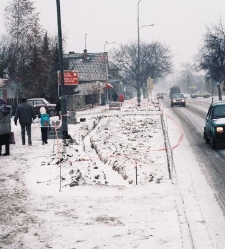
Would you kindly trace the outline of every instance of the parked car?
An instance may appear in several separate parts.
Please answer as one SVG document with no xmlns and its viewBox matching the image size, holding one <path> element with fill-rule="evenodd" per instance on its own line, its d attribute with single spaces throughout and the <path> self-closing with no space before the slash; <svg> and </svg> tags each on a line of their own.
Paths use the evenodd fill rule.
<svg viewBox="0 0 225 249">
<path fill-rule="evenodd" d="M 40 114 L 40 109 L 41 107 L 45 107 L 46 111 L 50 116 L 51 117 L 55 115 L 55 110 L 56 104 L 52 104 L 48 102 L 45 98 L 31 98 L 33 99 L 29 99 L 28 98 L 27 103 L 33 106 L 35 110 L 35 114 L 38 115 Z"/>
<path fill-rule="evenodd" d="M 183 94 L 185 98 L 190 98 L 190 94 L 183 93 Z"/>
<path fill-rule="evenodd" d="M 157 98 L 159 99 L 163 99 L 164 98 L 163 93 L 157 93 Z"/>
<path fill-rule="evenodd" d="M 195 98 L 200 97 L 207 98 L 211 96 L 211 93 L 209 93 L 205 91 L 197 91 L 197 92 L 190 95 L 192 97 L 190 98 Z"/>
<path fill-rule="evenodd" d="M 171 107 L 175 106 L 173 105 L 177 105 L 181 106 L 180 105 L 185 107 L 186 105 L 186 99 L 184 95 L 185 94 L 179 93 L 173 93 L 171 96 Z"/>
<path fill-rule="evenodd" d="M 218 101 L 220 102 L 215 102 L 211 104 L 208 110 L 208 112 L 206 117 L 204 130 L 203 137 L 204 138 L 206 143 L 211 145 L 211 148 L 214 149 L 220 144 L 225 144 L 225 102 L 223 101 Z"/>
</svg>

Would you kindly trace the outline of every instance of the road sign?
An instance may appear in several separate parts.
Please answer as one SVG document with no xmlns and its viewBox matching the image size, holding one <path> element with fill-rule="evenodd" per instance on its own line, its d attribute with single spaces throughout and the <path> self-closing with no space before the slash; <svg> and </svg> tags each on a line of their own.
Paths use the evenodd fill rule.
<svg viewBox="0 0 225 249">
<path fill-rule="evenodd" d="M 64 70 L 64 85 L 78 85 L 78 72 L 77 72 L 74 70 Z M 61 85 L 61 82 L 60 71 L 58 71 L 58 84 Z"/>
</svg>

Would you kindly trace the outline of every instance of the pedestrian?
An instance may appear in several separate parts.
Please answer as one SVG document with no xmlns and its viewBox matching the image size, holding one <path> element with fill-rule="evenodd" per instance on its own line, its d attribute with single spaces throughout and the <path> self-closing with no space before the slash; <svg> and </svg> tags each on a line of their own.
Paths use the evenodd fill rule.
<svg viewBox="0 0 225 249">
<path fill-rule="evenodd" d="M 60 121 L 61 109 L 61 96 L 56 104 L 55 110 L 56 114 L 59 118 Z"/>
<path fill-rule="evenodd" d="M 46 113 L 46 109 L 43 107 L 41 107 L 40 110 L 40 121 L 41 131 L 42 141 L 42 145 L 48 144 L 48 131 L 50 127 L 50 116 Z"/>
<path fill-rule="evenodd" d="M 10 107 L 8 107 L 6 106 L 6 102 L 2 99 L 0 99 L 0 155 L 1 155 L 5 156 L 10 155 L 10 150 L 9 141 L 11 129 L 11 122 Z M 2 145 L 5 145 L 5 152 L 3 155 L 2 152 Z"/>
<path fill-rule="evenodd" d="M 115 91 L 112 95 L 113 101 L 116 102 L 118 101 L 118 96 L 116 92 Z"/>
<path fill-rule="evenodd" d="M 32 145 L 31 132 L 31 125 L 36 117 L 33 106 L 27 103 L 27 99 L 26 97 L 22 97 L 21 99 L 22 103 L 17 106 L 15 115 L 14 120 L 15 125 L 17 125 L 17 121 L 19 118 L 20 127 L 21 125 L 21 131 L 22 143 L 24 146 L 26 141 L 25 136 L 25 130 L 27 133 L 28 141 L 28 145 L 30 146 Z"/>
</svg>

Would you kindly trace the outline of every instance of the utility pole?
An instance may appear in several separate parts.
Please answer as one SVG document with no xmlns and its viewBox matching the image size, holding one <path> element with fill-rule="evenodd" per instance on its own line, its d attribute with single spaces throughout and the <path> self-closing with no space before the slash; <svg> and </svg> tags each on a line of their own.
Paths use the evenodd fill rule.
<svg viewBox="0 0 225 249">
<path fill-rule="evenodd" d="M 62 127 L 62 131 L 63 139 L 67 139 L 68 137 L 68 131 L 67 114 L 66 101 L 64 93 L 64 70 L 63 61 L 62 42 L 62 38 L 61 23 L 60 4 L 60 0 L 56 0 L 57 10 L 57 16 L 58 30 L 58 34 L 59 52 L 59 56 L 60 72 L 61 78 L 60 76 L 61 86 L 61 109 Z"/>
<path fill-rule="evenodd" d="M 141 98 L 141 94 L 140 90 L 141 92 L 140 85 L 140 38 L 139 31 L 140 33 L 139 22 L 139 4 L 141 0 L 138 1 L 137 12 L 137 25 L 138 45 L 137 49 L 138 54 L 137 57 L 138 55 L 138 60 L 137 64 L 138 68 L 137 79 L 137 100 L 138 106 L 140 106 Z"/>
<path fill-rule="evenodd" d="M 141 90 L 140 73 L 140 29 L 145 27 L 154 26 L 154 24 L 146 25 L 144 25 L 140 27 L 139 20 L 139 3 L 142 1 L 140 0 L 138 1 L 137 10 L 137 36 L 138 40 L 137 51 L 137 70 L 138 68 L 137 73 L 137 100 L 138 106 L 140 106 L 141 100 Z"/>
</svg>

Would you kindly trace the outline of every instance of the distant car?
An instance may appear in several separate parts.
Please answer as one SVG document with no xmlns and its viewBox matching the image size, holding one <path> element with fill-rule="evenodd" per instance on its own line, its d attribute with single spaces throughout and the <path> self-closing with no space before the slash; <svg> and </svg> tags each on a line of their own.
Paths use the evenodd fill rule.
<svg viewBox="0 0 225 249">
<path fill-rule="evenodd" d="M 190 96 L 190 94 L 187 94 L 183 93 L 185 98 L 189 98 Z"/>
<path fill-rule="evenodd" d="M 186 99 L 184 95 L 185 94 L 179 93 L 173 93 L 171 97 L 171 107 L 172 107 L 176 105 L 183 106 L 185 107 L 186 105 Z"/>
<path fill-rule="evenodd" d="M 211 93 L 209 93 L 205 91 L 197 91 L 197 92 L 190 95 L 192 97 L 190 98 L 195 98 L 200 97 L 207 98 L 211 96 Z"/>
<path fill-rule="evenodd" d="M 157 98 L 159 99 L 163 99 L 164 98 L 163 93 L 157 93 Z"/>
<path fill-rule="evenodd" d="M 204 138 L 206 143 L 211 145 L 211 149 L 216 149 L 217 145 L 221 144 L 225 144 L 225 102 L 223 101 L 218 101 L 220 102 L 215 102 L 211 104 L 208 110 L 207 116 L 206 117 L 204 130 L 203 137 Z"/>
<path fill-rule="evenodd" d="M 45 107 L 46 111 L 50 116 L 51 117 L 55 115 L 55 110 L 56 104 L 52 104 L 48 102 L 45 98 L 31 98 L 33 99 L 29 99 L 28 98 L 27 103 L 33 106 L 35 111 L 35 114 L 38 115 L 40 114 L 40 109 L 41 107 Z"/>
</svg>

